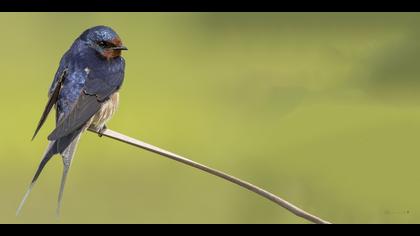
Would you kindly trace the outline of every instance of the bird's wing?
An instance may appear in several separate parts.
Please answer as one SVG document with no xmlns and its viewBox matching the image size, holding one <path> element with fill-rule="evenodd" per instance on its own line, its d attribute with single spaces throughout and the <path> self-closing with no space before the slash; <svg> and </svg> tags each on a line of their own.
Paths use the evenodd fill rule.
<svg viewBox="0 0 420 236">
<path fill-rule="evenodd" d="M 72 110 L 53 131 L 48 137 L 49 140 L 56 140 L 69 134 L 75 130 L 83 126 L 101 107 L 101 103 L 95 95 L 91 95 L 87 94 L 83 91 L 82 91 L 75 105 Z"/>
<path fill-rule="evenodd" d="M 57 72 L 52 85 L 51 86 L 49 93 L 49 98 L 41 117 L 39 121 L 36 129 L 32 138 L 32 140 L 34 139 L 44 123 L 49 113 L 54 105 L 57 101 L 61 88 L 63 82 L 66 76 L 66 69 L 62 66 L 60 64 L 60 67 Z"/>
<path fill-rule="evenodd" d="M 89 74 L 83 89 L 75 105 L 67 116 L 62 120 L 48 137 L 49 140 L 56 140 L 69 134 L 85 125 L 99 110 L 104 102 L 115 92 L 119 89 L 122 84 L 124 75 L 124 63 L 120 64 L 117 64 L 115 70 L 104 72 L 99 69 L 97 73 L 93 71 Z"/>
</svg>

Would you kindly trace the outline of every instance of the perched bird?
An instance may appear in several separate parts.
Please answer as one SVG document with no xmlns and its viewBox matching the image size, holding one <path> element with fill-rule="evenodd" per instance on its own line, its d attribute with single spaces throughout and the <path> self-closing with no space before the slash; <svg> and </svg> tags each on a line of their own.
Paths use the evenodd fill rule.
<svg viewBox="0 0 420 236">
<path fill-rule="evenodd" d="M 119 100 L 119 90 L 124 80 L 125 61 L 121 55 L 121 50 L 127 50 L 117 33 L 109 27 L 103 26 L 96 26 L 85 31 L 76 39 L 68 51 L 63 55 L 49 91 L 49 98 L 32 139 L 33 140 L 44 123 L 51 109 L 55 105 L 56 113 L 56 127 L 48 136 L 49 144 L 29 187 L 17 211 L 19 213 L 43 169 L 49 160 L 56 154 L 61 155 L 64 166 L 58 200 L 57 214 L 59 215 L 62 203 L 62 199 L 67 175 L 81 134 L 88 128 L 94 129 L 100 133 L 106 129 L 106 123 L 116 111 Z"/>
</svg>

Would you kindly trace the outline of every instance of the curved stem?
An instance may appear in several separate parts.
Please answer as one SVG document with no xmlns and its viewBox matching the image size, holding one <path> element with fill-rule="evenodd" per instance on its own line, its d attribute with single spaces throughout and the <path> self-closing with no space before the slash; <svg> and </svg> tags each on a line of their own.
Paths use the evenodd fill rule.
<svg viewBox="0 0 420 236">
<path fill-rule="evenodd" d="M 303 210 L 283 199 L 259 187 L 235 177 L 204 165 L 193 161 L 181 156 L 165 150 L 144 142 L 140 141 L 117 132 L 112 130 L 107 129 L 101 132 L 89 129 L 90 131 L 113 139 L 134 146 L 138 147 L 182 163 L 195 168 L 211 174 L 224 179 L 247 189 L 279 205 L 297 216 L 305 219 L 313 223 L 322 224 L 330 224 L 330 222 L 324 220 Z"/>
</svg>

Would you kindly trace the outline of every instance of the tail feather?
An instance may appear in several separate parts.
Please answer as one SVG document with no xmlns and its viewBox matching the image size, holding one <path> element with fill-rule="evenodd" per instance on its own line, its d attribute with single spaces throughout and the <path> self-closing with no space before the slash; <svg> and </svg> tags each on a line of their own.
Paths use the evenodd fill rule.
<svg viewBox="0 0 420 236">
<path fill-rule="evenodd" d="M 37 180 L 42 172 L 45 166 L 54 155 L 58 153 L 57 151 L 57 147 L 56 142 L 50 142 L 50 143 L 44 156 L 40 163 L 36 172 L 33 178 L 31 183 L 34 184 Z"/>
<path fill-rule="evenodd" d="M 57 211 L 57 215 L 59 215 L 61 207 L 64 189 L 66 180 L 71 163 L 79 140 L 82 129 L 78 129 L 80 130 L 75 131 L 67 136 L 63 137 L 58 140 L 52 141 L 50 142 L 38 168 L 32 180 L 30 185 L 21 202 L 17 210 L 16 215 L 19 215 L 23 207 L 35 184 L 43 170 L 45 166 L 52 157 L 56 154 L 61 154 L 63 161 L 64 166 L 62 179 L 59 194 Z"/>
<path fill-rule="evenodd" d="M 66 149 L 61 153 L 63 161 L 63 171 L 61 183 L 59 192 L 57 209 L 56 213 L 58 218 L 60 215 L 62 204 L 63 195 L 68 173 L 77 147 L 78 142 L 80 138 L 80 134 L 79 133 L 76 137 Z"/>
<path fill-rule="evenodd" d="M 34 183 L 31 183 L 22 200 L 16 212 L 16 216 L 18 216 L 20 213 L 27 199 L 31 192 L 34 185 Z"/>
<path fill-rule="evenodd" d="M 28 197 L 32 190 L 32 189 L 45 166 L 52 157 L 56 154 L 57 154 L 57 148 L 56 141 L 52 141 L 54 142 L 50 142 L 44 154 L 36 172 L 27 191 L 24 196 L 17 210 L 16 215 L 20 215 L 19 214 L 23 207 Z"/>
</svg>

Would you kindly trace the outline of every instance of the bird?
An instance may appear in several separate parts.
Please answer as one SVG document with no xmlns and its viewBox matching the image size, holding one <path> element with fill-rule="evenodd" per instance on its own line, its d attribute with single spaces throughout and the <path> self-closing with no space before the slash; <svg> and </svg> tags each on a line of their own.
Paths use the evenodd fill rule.
<svg viewBox="0 0 420 236">
<path fill-rule="evenodd" d="M 63 163 L 63 168 L 56 212 L 59 218 L 62 205 L 63 195 L 67 177 L 81 134 L 88 129 L 92 129 L 98 132 L 100 136 L 107 129 L 106 124 L 116 112 L 119 102 L 119 91 L 124 81 L 125 61 L 122 55 L 122 50 L 128 50 L 118 35 L 111 27 L 100 25 L 85 30 L 74 42 L 61 58 L 58 68 L 48 92 L 48 100 L 31 140 L 34 139 L 46 120 L 52 108 L 55 107 L 56 119 L 55 118 L 56 127 L 48 136 L 48 145 L 42 157 L 41 161 L 23 198 L 17 210 L 16 215 L 21 212 L 22 208 L 45 166 L 53 156 L 60 155 Z"/>
</svg>

